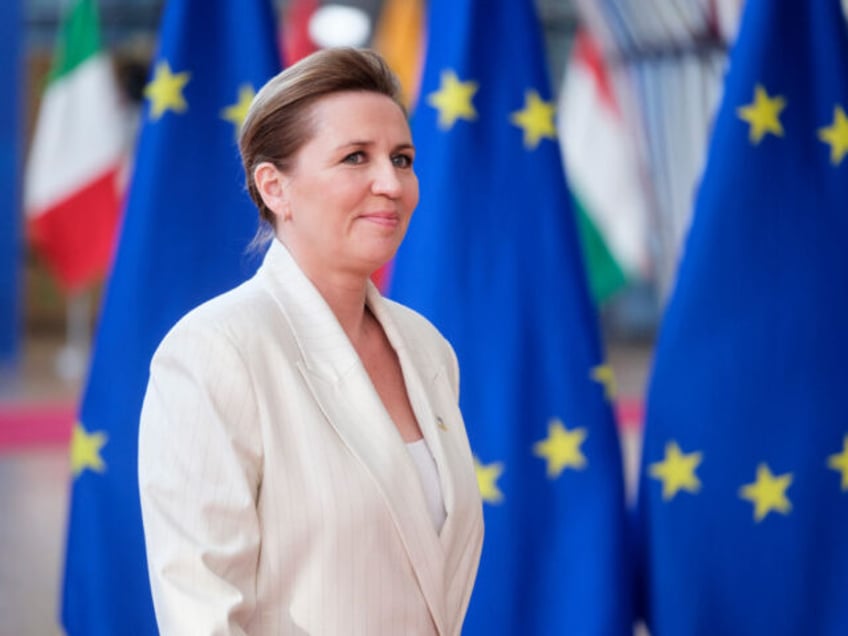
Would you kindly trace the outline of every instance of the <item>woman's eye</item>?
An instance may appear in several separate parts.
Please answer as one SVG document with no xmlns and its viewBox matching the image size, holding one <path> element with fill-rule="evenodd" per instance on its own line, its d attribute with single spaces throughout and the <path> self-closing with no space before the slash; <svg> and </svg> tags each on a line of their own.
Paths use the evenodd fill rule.
<svg viewBox="0 0 848 636">
<path fill-rule="evenodd" d="M 361 151 L 358 151 L 351 153 L 344 157 L 343 163 L 354 164 L 358 164 L 362 163 L 365 159 L 365 154 Z"/>
<path fill-rule="evenodd" d="M 392 161 L 394 166 L 398 168 L 407 168 L 411 167 L 413 163 L 413 159 L 411 155 L 404 154 L 400 154 L 392 157 Z"/>
</svg>

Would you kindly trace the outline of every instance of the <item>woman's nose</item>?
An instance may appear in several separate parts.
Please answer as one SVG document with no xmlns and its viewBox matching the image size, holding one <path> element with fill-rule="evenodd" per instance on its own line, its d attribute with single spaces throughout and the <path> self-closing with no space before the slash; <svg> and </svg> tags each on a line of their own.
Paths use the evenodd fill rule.
<svg viewBox="0 0 848 636">
<path fill-rule="evenodd" d="M 401 192 L 402 186 L 401 182 L 397 173 L 397 169 L 390 160 L 380 162 L 375 165 L 375 172 L 373 176 L 372 186 L 372 190 L 375 194 L 379 194 L 393 198 L 399 196 Z"/>
</svg>

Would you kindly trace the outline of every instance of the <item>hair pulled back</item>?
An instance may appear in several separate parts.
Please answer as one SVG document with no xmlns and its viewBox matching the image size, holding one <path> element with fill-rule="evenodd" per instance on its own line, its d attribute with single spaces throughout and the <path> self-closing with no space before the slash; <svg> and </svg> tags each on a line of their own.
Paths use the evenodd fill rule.
<svg viewBox="0 0 848 636">
<path fill-rule="evenodd" d="M 270 235 L 275 223 L 275 216 L 265 205 L 256 186 L 253 175 L 255 168 L 262 163 L 269 162 L 282 171 L 290 170 L 296 154 L 314 135 L 314 127 L 311 119 L 312 105 L 322 98 L 335 93 L 352 91 L 374 92 L 391 98 L 407 114 L 402 102 L 399 82 L 382 57 L 372 50 L 348 48 L 331 48 L 314 53 L 281 72 L 266 83 L 253 99 L 239 133 L 239 147 L 248 192 L 258 209 L 262 227 L 254 242 L 263 234 Z"/>
</svg>

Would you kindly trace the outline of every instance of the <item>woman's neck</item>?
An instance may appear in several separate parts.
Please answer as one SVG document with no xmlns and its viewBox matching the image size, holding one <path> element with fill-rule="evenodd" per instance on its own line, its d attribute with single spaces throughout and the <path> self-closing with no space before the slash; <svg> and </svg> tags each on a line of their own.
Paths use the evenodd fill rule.
<svg viewBox="0 0 848 636">
<path fill-rule="evenodd" d="M 325 300 L 348 337 L 356 347 L 364 335 L 367 325 L 366 302 L 369 277 L 365 274 L 351 269 L 330 268 L 323 262 L 315 262 L 308 254 L 300 254 L 289 245 L 286 246 L 303 272 Z"/>
<path fill-rule="evenodd" d="M 354 272 L 331 271 L 326 268 L 309 268 L 301 266 L 303 271 L 321 295 L 331 310 L 349 339 L 357 347 L 364 337 L 367 326 L 366 300 L 367 296 L 368 277 Z"/>
</svg>

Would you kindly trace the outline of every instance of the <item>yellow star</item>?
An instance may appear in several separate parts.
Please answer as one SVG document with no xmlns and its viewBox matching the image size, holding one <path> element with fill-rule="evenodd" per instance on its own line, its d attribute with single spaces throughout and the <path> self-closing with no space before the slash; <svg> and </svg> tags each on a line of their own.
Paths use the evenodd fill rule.
<svg viewBox="0 0 848 636">
<path fill-rule="evenodd" d="M 592 368 L 590 376 L 592 380 L 603 384 L 605 396 L 608 401 L 611 401 L 615 398 L 617 385 L 613 368 L 608 364 L 601 364 Z"/>
<path fill-rule="evenodd" d="M 183 89 L 190 79 L 190 72 L 184 72 L 173 74 L 167 61 L 157 63 L 153 80 L 148 83 L 144 90 L 144 95 L 151 100 L 150 115 L 152 120 L 158 120 L 168 109 L 180 113 L 185 112 L 188 107 L 182 93 Z"/>
<path fill-rule="evenodd" d="M 439 111 L 438 126 L 443 129 L 450 129 L 459 118 L 471 121 L 476 119 L 477 113 L 472 103 L 472 99 L 479 87 L 478 83 L 471 81 L 461 82 L 453 70 L 444 70 L 441 75 L 441 84 L 439 90 L 428 95 L 427 103 Z"/>
<path fill-rule="evenodd" d="M 752 143 L 757 144 L 768 132 L 778 136 L 783 136 L 783 128 L 780 122 L 779 115 L 786 105 L 786 100 L 780 96 L 770 97 L 762 86 L 758 84 L 755 89 L 754 101 L 750 104 L 737 109 L 738 117 L 750 124 L 749 138 Z"/>
<path fill-rule="evenodd" d="M 823 127 L 818 130 L 818 136 L 820 140 L 830 145 L 831 149 L 831 163 L 838 166 L 847 152 L 848 154 L 848 118 L 841 106 L 834 107 L 834 120 L 830 127 Z"/>
<path fill-rule="evenodd" d="M 547 476 L 552 479 L 558 477 L 565 468 L 569 467 L 579 470 L 586 467 L 587 461 L 580 448 L 587 436 L 586 430 L 582 428 L 567 430 L 559 419 L 555 418 L 549 421 L 548 437 L 534 444 L 533 449 L 534 454 L 547 460 Z"/>
<path fill-rule="evenodd" d="M 88 469 L 101 473 L 106 470 L 106 466 L 100 454 L 102 447 L 107 443 L 107 434 L 100 432 L 88 433 L 79 421 L 73 428 L 70 449 L 70 457 L 71 469 L 74 477 L 79 476 L 83 470 Z"/>
<path fill-rule="evenodd" d="M 236 131 L 239 131 L 243 123 L 253 99 L 256 94 L 252 86 L 248 84 L 244 84 L 239 89 L 238 102 L 221 110 L 221 117 L 225 120 L 231 122 L 235 127 Z"/>
<path fill-rule="evenodd" d="M 792 484 L 793 476 L 789 473 L 775 477 L 765 463 L 761 463 L 757 469 L 756 481 L 751 484 L 747 484 L 740 489 L 740 497 L 750 501 L 755 505 L 754 518 L 759 523 L 770 511 L 776 511 L 787 515 L 791 508 L 791 504 L 786 495 L 786 489 Z"/>
<path fill-rule="evenodd" d="M 663 482 L 663 499 L 667 501 L 673 498 L 681 490 L 685 490 L 691 493 L 697 493 L 700 489 L 701 483 L 695 474 L 695 470 L 700 464 L 702 460 L 702 452 L 683 454 L 675 441 L 671 441 L 666 444 L 665 451 L 665 456 L 662 461 L 651 464 L 649 468 L 649 475 Z"/>
<path fill-rule="evenodd" d="M 848 435 L 845 435 L 843 442 L 843 449 L 841 453 L 835 454 L 828 457 L 828 467 L 840 472 L 842 476 L 841 489 L 844 491 L 848 491 Z"/>
<path fill-rule="evenodd" d="M 554 121 L 555 106 L 551 103 L 543 101 L 535 90 L 528 90 L 525 95 L 525 105 L 523 109 L 512 113 L 509 121 L 524 130 L 524 144 L 527 149 L 531 150 L 535 149 L 543 138 L 556 139 L 557 133 Z"/>
<path fill-rule="evenodd" d="M 503 499 L 503 495 L 497 486 L 497 482 L 504 470 L 502 462 L 497 462 L 486 465 L 481 464 L 475 455 L 473 461 L 479 489 L 484 502 L 495 504 L 500 503 Z"/>
</svg>

